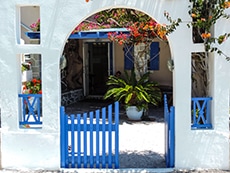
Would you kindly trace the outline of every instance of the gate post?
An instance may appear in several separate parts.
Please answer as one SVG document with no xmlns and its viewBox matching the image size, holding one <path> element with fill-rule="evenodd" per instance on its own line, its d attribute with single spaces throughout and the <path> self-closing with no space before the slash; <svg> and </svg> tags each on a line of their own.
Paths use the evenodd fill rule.
<svg viewBox="0 0 230 173">
<path fill-rule="evenodd" d="M 66 139 L 68 136 L 68 134 L 66 134 L 66 126 L 67 128 L 66 124 L 67 120 L 66 122 L 65 109 L 62 105 L 60 108 L 60 144 L 61 158 L 60 156 L 61 160 L 61 168 L 65 168 L 66 164 L 66 155 L 67 151 L 65 150 L 67 150 L 66 141 L 67 141 Z"/>
</svg>

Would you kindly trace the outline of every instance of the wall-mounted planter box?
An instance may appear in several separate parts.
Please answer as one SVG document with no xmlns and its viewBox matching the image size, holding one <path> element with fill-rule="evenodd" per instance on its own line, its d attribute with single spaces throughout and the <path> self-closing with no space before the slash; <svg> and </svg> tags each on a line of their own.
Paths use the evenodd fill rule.
<svg viewBox="0 0 230 173">
<path fill-rule="evenodd" d="M 31 39 L 40 39 L 40 32 L 35 32 L 31 31 L 33 32 L 25 32 L 26 36 L 30 38 Z"/>
</svg>

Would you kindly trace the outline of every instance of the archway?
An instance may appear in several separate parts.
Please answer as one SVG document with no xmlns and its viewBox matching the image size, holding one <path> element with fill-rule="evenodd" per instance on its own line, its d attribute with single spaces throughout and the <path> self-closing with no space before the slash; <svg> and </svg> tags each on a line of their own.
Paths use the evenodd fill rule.
<svg viewBox="0 0 230 173">
<path fill-rule="evenodd" d="M 97 31 L 96 37 L 93 37 L 92 36 L 92 31 L 86 32 L 88 31 L 84 31 L 84 37 L 76 39 L 72 39 L 78 37 L 72 35 L 70 36 L 68 41 L 66 45 L 65 44 L 65 49 L 63 54 L 66 56 L 68 62 L 69 57 L 67 56 L 72 56 L 74 53 L 73 48 L 75 47 L 75 52 L 77 56 L 73 58 L 78 59 L 78 57 L 82 57 L 82 67 L 78 67 L 84 71 L 86 71 L 87 70 L 83 68 L 86 68 L 85 63 L 83 66 L 83 62 L 88 61 L 87 58 L 86 54 L 83 53 L 86 52 L 91 52 L 88 50 L 92 50 L 92 46 L 95 44 L 96 45 L 102 44 L 106 42 L 108 42 L 108 38 L 102 39 L 104 38 L 97 37 L 101 32 L 103 36 L 105 31 L 101 30 L 102 31 Z M 168 71 L 167 66 L 167 62 L 169 57 L 171 57 L 169 47 L 167 43 L 157 40 L 160 42 L 160 46 L 158 49 L 162 51 L 160 54 L 159 66 L 160 66 L 158 70 L 152 71 L 152 75 L 149 77 L 153 80 L 168 79 L 168 81 L 166 80 L 161 80 L 159 84 L 162 88 L 163 93 L 168 93 L 172 94 L 172 89 L 171 91 L 172 83 L 171 84 L 172 80 L 171 72 Z M 121 46 L 117 45 L 114 45 L 114 49 L 118 49 L 121 51 L 119 52 L 110 52 L 110 54 L 113 54 L 115 58 L 110 60 L 115 64 L 119 64 L 116 62 L 121 62 L 124 64 L 124 62 L 122 62 L 124 56 L 116 58 L 116 54 L 121 55 L 122 50 L 125 48 L 117 48 Z M 152 157 L 150 153 L 157 156 L 154 156 L 158 159 L 157 163 L 160 165 L 155 164 L 153 167 L 166 167 L 158 160 L 162 160 L 164 154 L 161 149 L 160 149 L 162 153 L 159 154 L 153 150 L 154 151 L 146 151 L 149 152 L 149 156 L 147 157 Z M 115 71 L 120 70 L 124 73 L 122 69 L 125 65 L 121 65 L 117 67 L 117 66 L 112 64 L 112 69 L 117 69 L 115 70 L 111 70 L 112 73 L 108 73 L 108 75 L 113 74 L 114 74 Z M 161 143 L 159 144 L 154 145 L 158 146 L 162 145 L 164 138 L 164 137 L 159 140 L 153 140 L 156 142 L 157 141 Z M 163 119 L 163 110 L 160 115 L 154 117 L 159 118 L 155 121 L 159 121 L 159 119 Z M 135 150 L 134 153 L 128 153 L 131 155 L 130 157 L 140 154 L 141 153 L 135 153 Z M 160 134 L 164 135 L 164 128 L 161 127 L 161 130 Z M 76 108 L 74 108 L 80 110 L 78 109 L 82 106 L 81 103 L 79 103 L 80 107 L 76 104 Z M 88 77 L 83 76 L 83 72 L 82 75 L 82 79 Z M 121 153 L 121 155 L 127 155 L 127 153 Z M 91 35 L 89 39 L 87 35 L 87 34 Z M 70 48 L 66 52 L 66 47 Z M 165 85 L 165 82 L 170 85 L 169 86 Z M 131 124 L 135 125 L 135 123 L 131 121 Z M 104 76 L 101 75 L 101 78 L 104 79 Z M 86 88 L 82 86 L 82 90 Z M 74 111 L 73 107 L 70 108 Z M 82 33 L 78 33 L 79 36 Z M 152 108 L 151 111 L 155 111 Z M 111 71 L 107 69 L 107 71 L 109 71 L 110 72 Z M 166 148 L 162 146 L 163 149 Z M 108 49 L 106 50 L 111 50 L 112 49 Z M 100 95 L 103 96 L 103 93 Z M 151 132 L 148 133 L 151 135 Z M 76 50 L 77 46 L 78 50 Z M 79 71 L 78 69 L 75 71 Z M 154 162 L 154 158 L 152 161 Z M 74 45 L 73 43 L 75 43 L 75 46 Z M 81 52 L 82 54 L 78 53 Z M 154 115 L 154 112 L 150 112 L 153 113 Z M 151 163 L 151 159 L 150 162 L 148 163 Z M 84 41 L 81 40 L 84 39 Z M 85 93 L 84 90 L 83 93 Z M 145 137 L 148 138 L 148 136 Z M 141 157 L 141 155 L 138 156 Z M 78 48 L 83 48 L 81 49 Z M 92 58 L 91 61 L 93 60 Z M 145 151 L 144 152 L 146 155 Z M 125 164 L 128 165 L 130 164 Z"/>
</svg>

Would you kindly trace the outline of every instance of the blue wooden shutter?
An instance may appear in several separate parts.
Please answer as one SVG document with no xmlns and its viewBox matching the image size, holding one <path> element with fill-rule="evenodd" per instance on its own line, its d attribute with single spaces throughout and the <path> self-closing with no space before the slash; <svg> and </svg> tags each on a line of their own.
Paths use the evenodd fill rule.
<svg viewBox="0 0 230 173">
<path fill-rule="evenodd" d="M 131 45 L 124 45 L 124 66 L 125 70 L 131 70 L 134 68 L 134 64 L 133 60 L 134 61 L 133 57 L 134 51 L 134 47 Z"/>
<path fill-rule="evenodd" d="M 149 70 L 159 70 L 159 53 L 160 49 L 159 46 L 159 42 L 152 42 L 150 46 L 150 57 Z"/>
<path fill-rule="evenodd" d="M 109 44 L 108 42 L 109 48 L 110 62 L 110 70 L 109 75 L 112 75 L 113 73 L 113 46 L 111 42 Z"/>
</svg>

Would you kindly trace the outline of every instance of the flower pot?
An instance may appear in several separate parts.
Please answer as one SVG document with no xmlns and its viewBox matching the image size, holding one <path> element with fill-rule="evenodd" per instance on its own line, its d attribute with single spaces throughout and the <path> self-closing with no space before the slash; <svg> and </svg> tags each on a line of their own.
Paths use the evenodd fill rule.
<svg viewBox="0 0 230 173">
<path fill-rule="evenodd" d="M 32 80 L 32 70 L 27 70 L 29 71 L 23 71 L 22 74 L 22 82 L 24 82 Z"/>
<path fill-rule="evenodd" d="M 143 109 L 139 111 L 138 110 L 136 106 L 130 106 L 126 108 L 126 113 L 129 119 L 132 120 L 141 120 L 141 118 L 143 114 Z"/>
</svg>

